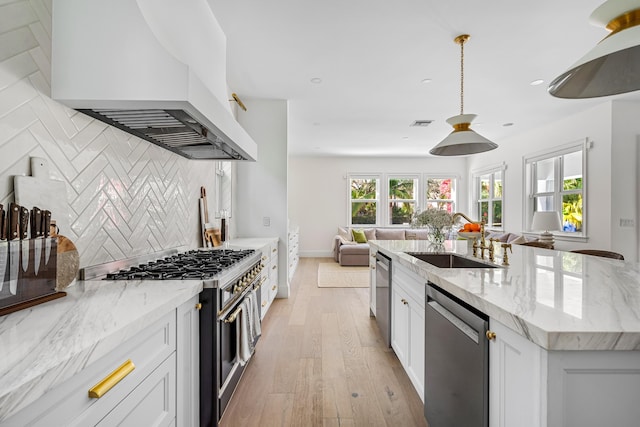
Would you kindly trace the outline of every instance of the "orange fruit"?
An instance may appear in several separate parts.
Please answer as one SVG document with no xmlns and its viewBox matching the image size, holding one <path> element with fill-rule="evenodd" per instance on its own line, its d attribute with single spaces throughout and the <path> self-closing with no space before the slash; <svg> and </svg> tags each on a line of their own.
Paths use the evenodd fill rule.
<svg viewBox="0 0 640 427">
<path fill-rule="evenodd" d="M 474 223 L 469 225 L 471 225 L 471 231 L 477 232 L 480 231 L 480 224 Z"/>
<path fill-rule="evenodd" d="M 472 228 L 473 224 L 469 223 L 465 223 L 463 227 L 464 232 L 465 231 L 469 231 L 467 232 L 473 231 Z"/>
</svg>

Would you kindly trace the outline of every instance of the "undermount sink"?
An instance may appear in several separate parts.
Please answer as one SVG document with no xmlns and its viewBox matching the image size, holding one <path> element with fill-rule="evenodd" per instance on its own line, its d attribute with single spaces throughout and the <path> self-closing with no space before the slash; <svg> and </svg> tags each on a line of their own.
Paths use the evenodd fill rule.
<svg viewBox="0 0 640 427">
<path fill-rule="evenodd" d="M 498 266 L 477 261 L 451 253 L 440 254 L 428 253 L 413 253 L 407 252 L 407 254 L 437 267 L 442 268 L 495 268 Z"/>
</svg>

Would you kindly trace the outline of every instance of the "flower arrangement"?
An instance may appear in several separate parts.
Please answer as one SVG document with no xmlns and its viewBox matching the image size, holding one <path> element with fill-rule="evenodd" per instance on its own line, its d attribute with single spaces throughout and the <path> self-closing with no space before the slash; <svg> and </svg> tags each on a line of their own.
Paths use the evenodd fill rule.
<svg viewBox="0 0 640 427">
<path fill-rule="evenodd" d="M 415 215 L 412 221 L 412 227 L 423 227 L 428 229 L 431 241 L 436 244 L 442 244 L 444 241 L 452 225 L 452 214 L 444 210 L 438 209 L 427 209 Z"/>
</svg>

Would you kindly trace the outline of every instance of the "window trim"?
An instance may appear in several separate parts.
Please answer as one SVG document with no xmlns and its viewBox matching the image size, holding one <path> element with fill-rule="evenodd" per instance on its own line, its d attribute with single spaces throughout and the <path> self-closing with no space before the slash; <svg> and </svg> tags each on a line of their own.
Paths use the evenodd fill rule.
<svg viewBox="0 0 640 427">
<path fill-rule="evenodd" d="M 583 214 L 582 231 L 573 233 L 561 231 L 553 232 L 555 240 L 564 241 L 579 241 L 584 242 L 588 241 L 588 215 L 586 215 L 588 203 L 588 151 L 594 145 L 587 137 L 561 145 L 554 148 L 535 152 L 522 157 L 523 191 L 523 223 L 524 234 L 536 236 L 539 235 L 532 230 L 530 225 L 532 221 L 534 209 L 534 194 L 533 189 L 534 183 L 533 168 L 528 172 L 526 167 L 530 164 L 544 160 L 550 159 L 554 159 L 554 178 L 556 181 L 554 192 L 535 193 L 536 195 L 549 193 L 554 196 L 561 196 L 557 199 L 562 201 L 562 194 L 568 194 L 560 190 L 560 186 L 563 181 L 563 167 L 562 162 L 558 160 L 561 156 L 580 151 L 582 152 L 582 210 Z M 556 162 L 560 164 L 560 168 L 556 170 Z"/>
<path fill-rule="evenodd" d="M 457 212 L 458 196 L 457 189 L 459 182 L 459 176 L 454 174 L 438 174 L 424 173 L 422 176 L 423 185 L 420 195 L 422 197 L 421 208 L 418 212 L 421 212 L 427 209 L 430 202 L 450 202 L 452 205 L 452 213 Z M 428 186 L 428 179 L 438 179 L 443 180 L 448 179 L 452 180 L 452 191 L 453 199 L 428 199 L 426 193 Z"/>
<path fill-rule="evenodd" d="M 422 187 L 421 183 L 420 174 L 409 174 L 405 173 L 399 174 L 390 173 L 384 174 L 385 178 L 385 184 L 386 188 L 384 193 L 386 198 L 385 207 L 386 207 L 383 220 L 382 220 L 386 225 L 383 227 L 407 227 L 407 224 L 391 224 L 392 219 L 389 214 L 390 203 L 395 202 L 414 203 L 415 211 L 416 214 L 420 212 L 420 192 Z M 390 190 L 390 179 L 411 179 L 415 180 L 414 199 L 391 199 L 389 194 Z"/>
<path fill-rule="evenodd" d="M 381 223 L 381 216 L 380 207 L 382 206 L 381 201 L 381 196 L 384 190 L 382 187 L 383 185 L 382 174 L 376 173 L 349 173 L 347 176 L 347 180 L 346 184 L 347 188 L 347 205 L 346 209 L 347 223 L 348 227 L 359 227 L 363 228 L 368 227 L 379 227 Z M 351 206 L 354 201 L 376 202 L 376 219 L 374 224 L 352 224 Z M 377 182 L 376 187 L 376 199 L 351 199 L 351 181 L 354 179 L 375 179 Z"/>
<path fill-rule="evenodd" d="M 475 218 L 481 219 L 479 208 L 481 190 L 480 187 L 480 178 L 485 175 L 491 174 L 491 189 L 489 199 L 485 200 L 489 202 L 489 207 L 491 207 L 493 202 L 497 200 L 501 200 L 503 213 L 502 220 L 502 225 L 497 227 L 487 224 L 486 227 L 488 230 L 503 231 L 505 230 L 505 215 L 504 215 L 506 203 L 505 197 L 506 193 L 506 174 L 507 166 L 505 161 L 499 164 L 471 171 L 471 177 L 472 189 L 471 193 L 472 197 L 472 211 Z M 494 173 L 500 172 L 502 176 L 502 197 L 498 199 L 493 197 L 494 179 Z M 493 217 L 492 212 L 490 208 L 488 211 Z"/>
</svg>

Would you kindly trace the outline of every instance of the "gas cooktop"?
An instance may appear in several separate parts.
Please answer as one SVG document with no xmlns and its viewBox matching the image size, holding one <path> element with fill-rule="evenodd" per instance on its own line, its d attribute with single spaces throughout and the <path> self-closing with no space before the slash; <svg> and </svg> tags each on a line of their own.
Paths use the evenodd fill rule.
<svg viewBox="0 0 640 427">
<path fill-rule="evenodd" d="M 107 273 L 105 280 L 182 280 L 195 279 L 200 280 L 211 279 L 234 266 L 255 253 L 253 249 L 242 250 L 220 249 L 213 250 L 193 250 L 176 254 L 111 273 Z"/>
</svg>

